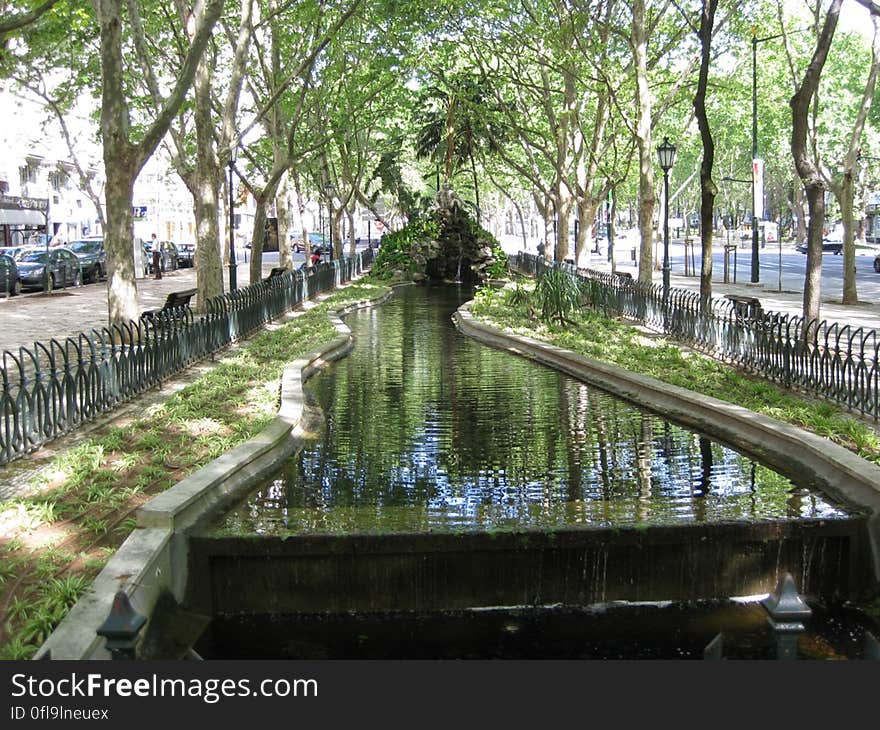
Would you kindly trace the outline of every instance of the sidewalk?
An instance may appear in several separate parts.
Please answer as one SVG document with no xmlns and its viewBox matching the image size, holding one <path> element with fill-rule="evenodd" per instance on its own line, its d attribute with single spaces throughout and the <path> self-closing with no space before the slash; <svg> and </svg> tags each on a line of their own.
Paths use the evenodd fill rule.
<svg viewBox="0 0 880 730">
<path fill-rule="evenodd" d="M 53 338 L 62 341 L 67 337 L 74 337 L 93 328 L 99 329 L 107 325 L 107 282 L 98 282 L 80 287 L 56 290 L 47 296 L 41 291 L 11 297 L 0 297 L 0 353 L 11 351 L 17 355 L 20 346 L 32 348 L 35 341 L 46 342 Z M 161 307 L 170 292 L 196 287 L 196 272 L 194 268 L 185 268 L 163 274 L 161 280 L 150 277 L 137 280 L 139 311 Z M 237 268 L 237 285 L 242 288 L 249 283 L 249 264 L 240 262 Z M 266 277 L 276 263 L 263 262 L 263 273 Z M 223 268 L 224 287 L 228 287 L 228 268 Z"/>
<path fill-rule="evenodd" d="M 790 276 L 784 283 L 779 292 L 778 270 L 774 267 L 769 273 L 765 271 L 760 283 L 751 283 L 740 268 L 738 283 L 723 283 L 723 270 L 717 264 L 713 271 L 712 293 L 715 298 L 722 298 L 727 294 L 755 297 L 759 299 L 764 310 L 799 316 L 803 314 L 803 283 L 798 281 L 796 287 Z M 858 292 L 860 302 L 853 305 L 840 304 L 841 291 L 822 291 L 820 318 L 856 328 L 880 330 L 880 275 L 877 275 L 877 282 L 868 286 L 860 285 Z M 699 256 L 697 252 L 696 275 L 684 276 L 681 272 L 683 266 L 680 261 L 673 263 L 670 273 L 670 286 L 699 292 L 700 286 L 699 267 Z M 617 270 L 637 277 L 638 270 L 634 263 L 628 259 L 617 264 Z M 610 263 L 593 254 L 588 267 L 604 271 L 610 271 Z M 654 284 L 662 284 L 662 272 L 656 269 L 653 273 Z M 794 253 L 794 247 L 785 246 L 783 253 Z M 859 269 L 871 267 L 864 261 L 859 261 Z M 748 252 L 740 252 L 740 267 L 743 256 L 748 256 Z M 773 255 L 768 253 L 762 253 L 762 259 Z M 861 258 L 869 258 L 866 253 Z"/>
</svg>

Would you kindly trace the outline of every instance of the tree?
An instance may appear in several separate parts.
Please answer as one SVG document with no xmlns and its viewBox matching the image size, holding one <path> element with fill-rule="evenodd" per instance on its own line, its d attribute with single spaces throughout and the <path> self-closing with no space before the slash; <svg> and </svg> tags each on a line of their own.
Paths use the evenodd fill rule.
<svg viewBox="0 0 880 730">
<path fill-rule="evenodd" d="M 810 106 L 817 91 L 822 70 L 825 64 L 838 21 L 842 0 L 832 0 L 826 14 L 825 21 L 816 43 L 812 58 L 800 84 L 791 99 L 792 119 L 791 149 L 796 169 L 806 191 L 810 218 L 808 229 L 808 248 L 803 303 L 805 325 L 803 334 L 806 339 L 819 317 L 820 311 L 822 244 L 825 215 L 825 199 L 826 183 L 807 146 Z"/>
<path fill-rule="evenodd" d="M 703 0 L 698 33 L 701 44 L 701 60 L 697 90 L 694 100 L 694 106 L 702 141 L 703 153 L 700 170 L 701 208 L 701 278 L 700 283 L 701 305 L 704 310 L 709 310 L 712 290 L 712 241 L 714 225 L 714 201 L 717 194 L 717 189 L 712 179 L 712 171 L 714 163 L 715 147 L 706 110 L 706 99 L 709 69 L 711 58 L 711 45 L 718 0 Z"/>
<path fill-rule="evenodd" d="M 128 33 L 137 36 L 139 29 L 127 21 L 122 5 L 115 0 L 93 0 L 99 29 L 102 92 L 101 121 L 105 171 L 107 182 L 105 192 L 107 220 L 105 243 L 107 255 L 108 297 L 109 322 L 126 323 L 139 318 L 133 247 L 132 206 L 134 181 L 145 163 L 154 152 L 186 99 L 194 80 L 197 69 L 223 5 L 223 0 L 197 0 L 187 26 L 190 44 L 175 83 L 152 122 L 147 122 L 142 136 L 136 136 L 131 124 L 131 106 L 123 47 Z M 135 43 L 143 42 L 142 38 L 135 37 Z"/>
</svg>

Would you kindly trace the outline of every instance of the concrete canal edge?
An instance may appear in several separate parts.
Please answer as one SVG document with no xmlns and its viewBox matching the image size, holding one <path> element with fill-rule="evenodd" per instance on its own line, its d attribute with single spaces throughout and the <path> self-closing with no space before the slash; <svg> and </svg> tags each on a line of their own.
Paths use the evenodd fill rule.
<svg viewBox="0 0 880 730">
<path fill-rule="evenodd" d="M 279 411 L 268 426 L 257 436 L 239 445 L 190 475 L 140 508 L 137 513 L 137 526 L 96 577 L 89 589 L 72 608 L 35 654 L 34 659 L 110 659 L 104 640 L 95 631 L 108 617 L 117 591 L 125 591 L 134 609 L 149 618 L 161 594 L 169 593 L 180 602 L 188 580 L 187 537 L 190 530 L 211 514 L 227 505 L 272 471 L 301 444 L 300 422 L 304 403 L 303 384 L 316 372 L 348 354 L 354 345 L 351 332 L 341 318 L 358 309 L 378 305 L 390 297 L 391 291 L 373 300 L 362 300 L 330 313 L 330 319 L 338 334 L 335 338 L 311 353 L 287 365 L 282 373 Z"/>
<path fill-rule="evenodd" d="M 490 346 L 542 363 L 610 393 L 635 403 L 753 455 L 763 462 L 785 473 L 797 472 L 808 476 L 815 487 L 837 500 L 867 512 L 874 583 L 880 582 L 880 467 L 829 440 L 797 427 L 732 404 L 609 365 L 533 338 L 506 332 L 476 320 L 470 312 L 468 301 L 452 317 L 461 333 Z"/>
</svg>

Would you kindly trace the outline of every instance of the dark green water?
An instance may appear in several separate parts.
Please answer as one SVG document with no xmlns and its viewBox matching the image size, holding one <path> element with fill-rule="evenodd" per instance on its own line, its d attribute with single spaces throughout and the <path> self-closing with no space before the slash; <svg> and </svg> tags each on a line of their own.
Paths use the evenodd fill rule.
<svg viewBox="0 0 880 730">
<path fill-rule="evenodd" d="M 581 525 L 605 526 L 847 516 L 845 512 L 816 494 L 737 452 L 546 367 L 481 345 L 457 332 L 450 318 L 457 306 L 473 297 L 471 289 L 454 287 L 407 287 L 382 306 L 349 315 L 346 320 L 356 339 L 354 353 L 310 380 L 305 389 L 322 414 L 315 420 L 313 439 L 222 520 L 220 530 L 260 534 L 520 529 Z"/>
</svg>

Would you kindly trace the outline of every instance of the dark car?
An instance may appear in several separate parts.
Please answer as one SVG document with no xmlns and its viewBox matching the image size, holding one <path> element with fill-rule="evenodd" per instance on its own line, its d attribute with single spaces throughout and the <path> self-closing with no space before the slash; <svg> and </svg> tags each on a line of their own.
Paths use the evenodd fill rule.
<svg viewBox="0 0 880 730">
<path fill-rule="evenodd" d="M 822 249 L 823 253 L 830 253 L 836 255 L 842 254 L 843 242 L 839 240 L 833 240 L 825 238 L 822 243 Z M 808 245 L 806 242 L 797 245 L 796 250 L 803 254 L 807 254 Z"/>
<path fill-rule="evenodd" d="M 16 262 L 18 267 L 20 280 L 22 289 L 27 288 L 45 288 L 47 255 L 49 262 L 48 272 L 52 289 L 69 286 L 79 286 L 82 281 L 82 272 L 78 257 L 69 249 L 65 247 L 53 247 L 47 252 L 45 248 L 31 248 L 20 253 Z"/>
<path fill-rule="evenodd" d="M 874 259 L 873 266 L 875 272 L 880 273 L 880 254 L 877 254 Z"/>
<path fill-rule="evenodd" d="M 308 235 L 312 253 L 316 252 L 323 255 L 330 252 L 330 247 L 326 237 L 319 233 L 309 233 Z M 291 244 L 293 252 L 300 253 L 305 251 L 305 245 L 302 233 L 293 235 Z"/>
<path fill-rule="evenodd" d="M 21 251 L 26 250 L 27 246 L 20 245 L 16 246 L 8 246 L 0 247 L 0 254 L 5 254 L 10 256 L 15 259 Z"/>
<path fill-rule="evenodd" d="M 183 244 L 177 244 L 178 254 L 178 267 L 194 267 L 195 249 L 195 245 L 191 243 L 185 243 Z"/>
<path fill-rule="evenodd" d="M 0 293 L 4 293 L 8 296 L 13 296 L 18 294 L 20 290 L 20 285 L 18 268 L 15 260 L 11 255 L 0 253 Z"/>
<path fill-rule="evenodd" d="M 80 260 L 82 275 L 84 283 L 96 282 L 106 276 L 106 253 L 103 237 L 91 237 L 71 242 L 67 245 Z"/>
<path fill-rule="evenodd" d="M 151 241 L 146 241 L 144 244 L 145 253 L 147 257 L 147 267 L 148 273 L 153 273 L 153 259 L 154 245 L 158 246 L 160 266 L 160 272 L 176 270 L 179 265 L 179 252 L 176 244 L 170 241 L 163 241 L 159 242 Z"/>
</svg>

